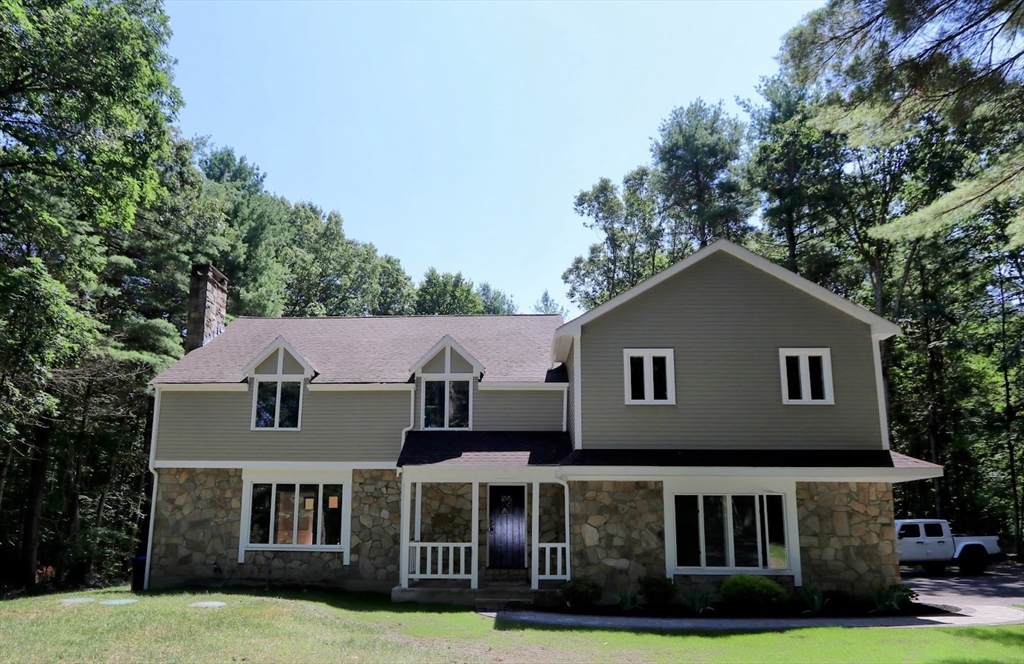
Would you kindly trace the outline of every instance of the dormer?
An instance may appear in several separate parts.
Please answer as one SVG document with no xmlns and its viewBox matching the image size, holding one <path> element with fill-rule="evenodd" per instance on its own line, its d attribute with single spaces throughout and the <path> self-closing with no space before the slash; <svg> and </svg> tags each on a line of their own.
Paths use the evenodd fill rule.
<svg viewBox="0 0 1024 664">
<path fill-rule="evenodd" d="M 280 335 L 276 340 L 259 353 L 242 371 L 253 386 L 253 399 L 251 421 L 251 430 L 296 431 L 301 430 L 301 415 L 304 384 L 316 374 L 315 368 Z"/>
<path fill-rule="evenodd" d="M 484 373 L 484 367 L 477 359 L 450 336 L 446 335 L 409 369 L 420 385 L 420 420 L 419 425 L 421 429 L 455 430 L 472 430 L 473 390 L 473 381 Z"/>
</svg>

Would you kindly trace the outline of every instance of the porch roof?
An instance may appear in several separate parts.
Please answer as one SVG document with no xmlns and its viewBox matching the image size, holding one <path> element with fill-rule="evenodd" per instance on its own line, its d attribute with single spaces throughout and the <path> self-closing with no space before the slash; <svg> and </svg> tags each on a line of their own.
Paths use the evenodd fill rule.
<svg viewBox="0 0 1024 664">
<path fill-rule="evenodd" d="M 571 451 L 572 447 L 568 434 L 564 432 L 492 432 L 470 431 L 410 431 L 407 436 L 398 461 L 398 466 L 427 465 L 466 466 L 520 466 L 555 465 Z"/>
</svg>

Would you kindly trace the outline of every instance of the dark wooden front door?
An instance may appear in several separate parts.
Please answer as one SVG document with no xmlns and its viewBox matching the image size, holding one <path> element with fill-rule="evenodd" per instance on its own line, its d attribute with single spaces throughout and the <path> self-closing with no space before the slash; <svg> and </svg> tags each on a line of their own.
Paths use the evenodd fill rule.
<svg viewBox="0 0 1024 664">
<path fill-rule="evenodd" d="M 525 568 L 526 559 L 525 486 L 489 486 L 489 523 L 488 538 L 489 556 L 488 567 L 503 569 L 520 569 Z"/>
</svg>

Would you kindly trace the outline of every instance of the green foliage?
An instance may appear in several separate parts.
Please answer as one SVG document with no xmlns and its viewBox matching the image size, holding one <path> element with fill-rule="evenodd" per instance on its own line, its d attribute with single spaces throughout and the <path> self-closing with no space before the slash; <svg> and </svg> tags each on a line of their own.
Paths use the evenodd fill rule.
<svg viewBox="0 0 1024 664">
<path fill-rule="evenodd" d="M 668 606 L 676 596 L 677 590 L 673 579 L 662 577 L 645 576 L 639 578 L 640 594 L 644 598 L 645 604 L 654 608 L 663 608 Z"/>
<path fill-rule="evenodd" d="M 738 610 L 744 611 L 762 612 L 784 603 L 789 596 L 779 583 L 769 577 L 739 574 L 731 577 L 721 584 L 720 593 L 725 603 Z"/>
<path fill-rule="evenodd" d="M 903 613 L 909 608 L 911 603 L 919 596 L 913 589 L 904 584 L 893 584 L 879 588 L 871 594 L 875 607 L 874 611 L 878 613 Z"/>
<path fill-rule="evenodd" d="M 564 584 L 560 590 L 561 597 L 565 602 L 567 606 L 575 610 L 587 610 L 597 603 L 601 599 L 602 593 L 602 588 L 595 582 L 588 579 L 572 579 Z"/>
<path fill-rule="evenodd" d="M 638 591 L 632 590 L 627 590 L 619 594 L 617 599 L 619 607 L 623 612 L 628 612 L 639 611 L 641 608 L 641 595 Z"/>
<path fill-rule="evenodd" d="M 705 584 L 692 586 L 681 594 L 681 603 L 686 607 L 694 614 L 699 616 L 708 611 L 713 611 L 712 605 L 713 595 L 713 591 L 711 587 Z"/>
<path fill-rule="evenodd" d="M 825 596 L 822 590 L 816 586 L 805 585 L 800 587 L 798 595 L 806 608 L 805 613 L 816 615 L 821 615 L 824 611 L 825 607 L 829 600 Z"/>
<path fill-rule="evenodd" d="M 533 306 L 533 312 L 539 314 L 557 314 L 565 318 L 568 314 L 567 309 L 558 303 L 555 299 L 550 296 L 546 289 L 540 298 Z"/>
<path fill-rule="evenodd" d="M 509 315 L 518 313 L 518 308 L 512 297 L 500 290 L 492 287 L 489 283 L 483 282 L 477 287 L 477 292 L 482 302 L 484 314 L 495 315 Z"/>
<path fill-rule="evenodd" d="M 475 291 L 472 282 L 464 278 L 461 273 L 440 273 L 434 268 L 430 268 L 425 275 L 423 281 L 416 291 L 414 313 L 422 315 L 463 315 L 484 313 L 484 305 L 479 293 Z"/>
</svg>

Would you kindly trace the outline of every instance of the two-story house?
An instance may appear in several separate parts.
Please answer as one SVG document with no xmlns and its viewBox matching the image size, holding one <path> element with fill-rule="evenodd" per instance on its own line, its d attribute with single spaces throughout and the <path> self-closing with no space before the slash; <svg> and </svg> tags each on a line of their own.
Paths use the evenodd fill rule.
<svg viewBox="0 0 1024 664">
<path fill-rule="evenodd" d="M 537 589 L 581 577 L 597 580 L 611 593 L 625 591 L 643 575 L 665 575 L 681 585 L 716 582 L 735 573 L 771 575 L 783 583 L 865 592 L 899 580 L 892 484 L 940 476 L 941 467 L 890 452 L 879 342 L 900 332 L 896 325 L 729 242 L 721 240 L 567 324 L 557 315 L 238 319 L 224 330 L 225 279 L 211 267 L 193 271 L 188 355 L 154 380 L 155 404 L 150 463 L 155 479 L 146 583 L 151 588 L 197 583 L 297 583 L 389 591 L 395 599 L 415 599 L 419 588 L 449 588 L 469 596 L 493 583 Z"/>
</svg>

